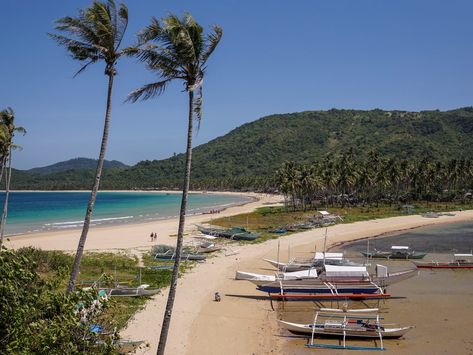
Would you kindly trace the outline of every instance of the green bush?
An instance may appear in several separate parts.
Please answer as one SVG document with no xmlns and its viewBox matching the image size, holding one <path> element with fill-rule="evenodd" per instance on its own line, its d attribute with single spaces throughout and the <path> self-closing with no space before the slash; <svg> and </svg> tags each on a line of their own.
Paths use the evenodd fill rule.
<svg viewBox="0 0 473 355">
<path fill-rule="evenodd" d="M 62 292 L 58 286 L 64 279 L 64 271 L 63 266 L 67 266 L 66 260 L 54 252 L 42 253 L 36 249 L 29 248 L 16 251 L 4 249 L 0 254 L 0 354 L 109 354 L 115 352 L 108 342 L 97 342 L 96 336 L 89 331 L 88 325 L 81 322 L 78 310 L 80 306 L 88 308 L 97 295 L 92 292 L 80 291 L 67 296 Z M 50 258 L 51 264 L 61 266 L 53 276 L 44 280 L 37 271 L 38 261 L 44 258 Z M 92 316 L 88 320 L 94 322 Z"/>
</svg>

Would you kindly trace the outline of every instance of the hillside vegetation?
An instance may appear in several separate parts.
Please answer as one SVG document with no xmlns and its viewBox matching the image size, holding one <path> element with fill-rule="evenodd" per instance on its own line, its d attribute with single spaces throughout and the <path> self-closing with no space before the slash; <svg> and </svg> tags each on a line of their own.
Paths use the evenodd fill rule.
<svg viewBox="0 0 473 355">
<path fill-rule="evenodd" d="M 298 113 L 271 115 L 243 125 L 224 135 L 194 149 L 192 175 L 194 188 L 240 188 L 271 175 L 287 160 L 308 163 L 321 160 L 328 155 L 337 155 L 351 151 L 357 159 L 367 158 L 370 152 L 375 151 L 384 157 L 411 160 L 430 159 L 434 161 L 445 161 L 453 159 L 473 159 L 473 108 L 468 107 L 442 112 L 437 110 L 417 112 L 373 110 L 369 111 L 352 110 L 309 111 Z M 104 176 L 102 188 L 114 189 L 147 188 L 180 188 L 184 165 L 184 154 L 179 154 L 165 160 L 143 161 L 130 168 L 117 170 L 109 170 Z M 90 188 L 92 172 L 83 169 L 45 175 L 33 174 L 26 172 L 16 172 L 13 182 L 15 188 L 20 189 L 32 188 L 43 189 Z"/>
<path fill-rule="evenodd" d="M 70 170 L 91 169 L 95 169 L 97 164 L 97 160 L 88 158 L 76 158 L 60 162 L 48 166 L 33 168 L 26 171 L 30 173 L 48 174 L 66 171 Z M 110 161 L 106 160 L 104 162 L 104 169 L 117 168 L 125 168 L 129 166 L 117 160 Z"/>
</svg>

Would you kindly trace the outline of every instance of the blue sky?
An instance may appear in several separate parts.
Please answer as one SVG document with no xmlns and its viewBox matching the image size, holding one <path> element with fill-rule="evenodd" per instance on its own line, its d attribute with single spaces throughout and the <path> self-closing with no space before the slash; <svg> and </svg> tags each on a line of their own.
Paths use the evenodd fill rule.
<svg viewBox="0 0 473 355">
<path fill-rule="evenodd" d="M 426 109 L 447 109 L 472 105 L 473 79 L 473 1 L 377 0 L 339 1 L 301 0 L 297 1 L 277 0 L 178 0 L 128 0 L 130 23 L 128 31 L 128 44 L 132 42 L 136 32 L 148 23 L 151 16 L 162 17 L 171 12 L 179 14 L 189 10 L 202 25 L 220 24 L 224 30 L 224 38 L 209 63 L 204 89 L 204 120 L 195 140 L 197 145 L 224 134 L 237 126 L 269 114 L 336 108 L 421 110 Z M 79 156 L 97 157 L 102 129 L 107 84 L 102 65 L 98 64 L 77 77 L 72 77 L 79 66 L 45 34 L 53 30 L 54 20 L 65 15 L 76 15 L 78 9 L 89 5 L 90 1 L 38 0 L 1 0 L 0 107 L 13 106 L 19 124 L 27 128 L 28 134 L 17 141 L 25 148 L 14 155 L 14 166 L 21 169 L 45 165 Z M 116 159 L 131 164 L 146 159 L 161 159 L 185 149 L 187 98 L 180 83 L 169 87 L 166 93 L 157 99 L 142 103 L 124 104 L 123 100 L 131 90 L 156 78 L 134 60 L 126 59 L 119 63 L 113 100 L 112 125 L 107 159 Z"/>
</svg>

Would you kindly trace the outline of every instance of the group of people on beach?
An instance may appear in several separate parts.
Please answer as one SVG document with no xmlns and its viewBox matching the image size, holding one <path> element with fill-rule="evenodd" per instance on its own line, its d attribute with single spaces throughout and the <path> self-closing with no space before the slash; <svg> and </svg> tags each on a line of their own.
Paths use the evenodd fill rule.
<svg viewBox="0 0 473 355">
<path fill-rule="evenodd" d="M 219 214 L 220 212 L 220 210 L 218 209 L 214 209 L 216 210 L 211 210 L 208 212 L 206 213 L 211 214 Z"/>
<path fill-rule="evenodd" d="M 157 240 L 157 233 L 153 232 L 155 233 L 152 232 L 150 235 L 151 241 L 152 242 Z"/>
</svg>

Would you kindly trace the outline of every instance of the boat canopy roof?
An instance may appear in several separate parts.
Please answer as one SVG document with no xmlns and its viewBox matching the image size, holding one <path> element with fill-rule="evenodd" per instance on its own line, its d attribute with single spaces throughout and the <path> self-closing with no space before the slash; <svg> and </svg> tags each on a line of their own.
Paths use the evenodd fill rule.
<svg viewBox="0 0 473 355">
<path fill-rule="evenodd" d="M 409 248 L 409 246 L 391 246 L 391 249 L 394 250 L 408 250 Z"/>
<path fill-rule="evenodd" d="M 473 257 L 473 254 L 472 253 L 469 253 L 465 254 L 454 254 L 454 257 Z"/>
<path fill-rule="evenodd" d="M 309 277 L 314 278 L 318 276 L 317 274 L 317 270 L 314 268 L 306 270 L 291 272 L 289 272 L 283 273 L 284 277 L 285 280 L 296 279 L 300 278 Z"/>
<path fill-rule="evenodd" d="M 324 216 L 327 216 L 332 215 L 327 211 L 319 211 L 317 212 Z"/>
<path fill-rule="evenodd" d="M 370 275 L 369 274 L 365 266 L 347 266 L 329 265 L 325 265 L 325 268 L 326 276 L 331 277 L 337 276 L 356 277 L 367 277 Z"/>
<path fill-rule="evenodd" d="M 332 253 L 328 252 L 326 253 L 325 254 L 325 259 L 338 260 L 343 260 L 343 253 Z M 324 253 L 322 252 L 316 252 L 314 258 L 318 260 L 318 259 L 323 260 L 324 258 Z"/>
</svg>

